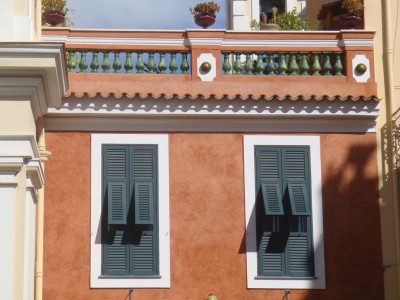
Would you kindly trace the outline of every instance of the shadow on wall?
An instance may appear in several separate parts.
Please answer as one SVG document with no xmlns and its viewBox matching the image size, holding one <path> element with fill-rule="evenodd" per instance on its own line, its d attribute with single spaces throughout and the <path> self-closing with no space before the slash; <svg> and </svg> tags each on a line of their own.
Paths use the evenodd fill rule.
<svg viewBox="0 0 400 300">
<path fill-rule="evenodd" d="M 375 135 L 354 135 L 346 137 L 345 135 L 336 135 L 331 138 L 330 136 L 321 136 L 322 182 L 322 192 L 323 210 L 326 289 L 322 290 L 299 290 L 291 289 L 288 295 L 284 289 L 280 290 L 282 297 L 272 296 L 265 299 L 327 300 L 346 299 L 384 299 L 379 206 L 379 194 L 377 170 Z M 239 254 L 246 254 L 246 233 L 244 233 L 238 250 Z M 273 290 L 266 290 L 263 295 L 268 295 Z M 247 249 L 251 252 L 257 252 L 257 249 Z M 254 210 L 251 216 L 255 217 Z"/>
</svg>

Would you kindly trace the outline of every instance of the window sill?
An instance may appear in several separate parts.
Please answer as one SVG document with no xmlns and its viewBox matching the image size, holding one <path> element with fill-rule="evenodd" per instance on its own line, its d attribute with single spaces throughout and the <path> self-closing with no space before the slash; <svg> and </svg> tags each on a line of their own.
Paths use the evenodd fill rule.
<svg viewBox="0 0 400 300">
<path fill-rule="evenodd" d="M 278 276 L 257 276 L 253 279 L 258 280 L 311 280 L 316 280 L 319 278 L 317 277 L 296 277 Z"/>
<path fill-rule="evenodd" d="M 162 277 L 163 276 L 157 275 L 136 275 L 119 276 L 111 275 L 102 275 L 97 278 L 102 279 L 161 279 Z"/>
</svg>

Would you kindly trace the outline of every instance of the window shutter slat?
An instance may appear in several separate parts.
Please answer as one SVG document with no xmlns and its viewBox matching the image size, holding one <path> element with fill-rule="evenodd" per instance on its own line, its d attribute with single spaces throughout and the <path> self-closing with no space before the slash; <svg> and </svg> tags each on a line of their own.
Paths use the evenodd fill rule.
<svg viewBox="0 0 400 300">
<path fill-rule="evenodd" d="M 123 145 L 106 145 L 103 149 L 103 161 L 104 159 L 103 167 L 103 183 L 107 204 L 107 221 L 109 225 L 123 225 L 127 223 L 127 218 L 129 203 L 128 191 L 127 191 L 129 184 L 129 166 L 128 162 L 129 156 L 128 147 Z"/>
<path fill-rule="evenodd" d="M 127 206 L 126 187 L 125 182 L 109 182 L 108 185 L 108 224 L 119 225 L 125 225 L 127 216 Z"/>
<path fill-rule="evenodd" d="M 309 163 L 308 162 L 308 149 L 303 147 L 302 148 L 298 147 L 289 147 L 283 149 L 283 166 L 284 178 L 289 182 L 305 182 L 308 177 L 309 172 L 308 167 Z"/>
<path fill-rule="evenodd" d="M 297 277 L 302 276 L 312 276 L 313 272 L 312 267 L 312 260 L 313 262 L 311 247 L 311 241 L 310 237 L 308 233 L 296 234 L 294 233 L 289 235 L 287 248 L 288 254 L 288 272 L 289 276 Z"/>
<path fill-rule="evenodd" d="M 106 231 L 106 241 L 103 245 L 103 274 L 110 275 L 129 275 L 129 253 L 127 247 L 129 246 L 124 242 L 125 236 L 125 230 L 118 230 L 116 231 Z"/>
<path fill-rule="evenodd" d="M 308 195 L 305 184 L 303 183 L 290 183 L 289 181 L 288 185 L 289 195 L 291 205 L 292 213 L 293 215 L 308 216 L 310 215 L 309 200 Z"/>
<path fill-rule="evenodd" d="M 137 232 L 135 239 L 133 252 L 134 254 L 134 258 L 133 262 L 134 266 L 134 273 L 137 275 L 153 275 L 158 273 L 157 263 L 157 259 L 156 244 L 154 238 L 154 232 L 149 230 L 145 230 L 147 231 Z"/>
<path fill-rule="evenodd" d="M 140 180 L 135 181 L 134 192 L 135 198 L 134 196 L 135 202 L 135 224 L 154 224 L 153 201 L 154 203 L 153 194 L 153 186 L 151 180 L 144 181 Z"/>
<path fill-rule="evenodd" d="M 266 215 L 284 215 L 282 200 L 281 189 L 278 183 L 271 184 L 267 183 L 261 183 L 261 187 L 263 196 L 265 212 Z"/>
<path fill-rule="evenodd" d="M 158 244 L 157 233 L 158 233 L 157 220 L 157 147 L 153 145 L 136 145 L 132 146 L 131 159 L 135 209 L 134 215 L 135 217 L 135 226 L 134 241 L 132 249 L 133 261 L 133 273 L 136 275 L 154 275 L 158 274 Z"/>
<path fill-rule="evenodd" d="M 257 165 L 259 180 L 270 183 L 274 183 L 279 181 L 281 176 L 280 171 L 279 165 L 281 157 L 279 149 L 270 147 L 257 147 Z"/>
<path fill-rule="evenodd" d="M 282 238 L 279 233 L 272 233 L 264 232 L 260 242 L 259 253 L 259 274 L 263 276 L 283 276 L 283 263 L 284 243 Z"/>
</svg>

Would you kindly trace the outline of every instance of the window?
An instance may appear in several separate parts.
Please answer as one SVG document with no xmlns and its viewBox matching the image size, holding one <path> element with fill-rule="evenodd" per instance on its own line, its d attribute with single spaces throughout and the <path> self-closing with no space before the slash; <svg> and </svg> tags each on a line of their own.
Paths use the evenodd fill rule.
<svg viewBox="0 0 400 300">
<path fill-rule="evenodd" d="M 122 135 L 93 134 L 92 139 L 92 179 L 91 222 L 92 234 L 91 257 L 91 287 L 118 288 L 139 287 L 169 287 L 170 283 L 169 266 L 169 211 L 168 166 L 168 137 L 164 135 Z"/>
<path fill-rule="evenodd" d="M 247 251 L 247 279 L 249 288 L 325 288 L 322 219 L 321 179 L 319 137 L 287 136 L 245 136 L 244 140 L 245 152 L 245 168 Z"/>
</svg>

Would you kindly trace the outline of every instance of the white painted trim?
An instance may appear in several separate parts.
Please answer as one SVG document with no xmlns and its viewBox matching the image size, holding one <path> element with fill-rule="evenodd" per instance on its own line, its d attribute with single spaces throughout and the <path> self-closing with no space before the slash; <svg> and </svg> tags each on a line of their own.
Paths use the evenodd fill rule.
<svg viewBox="0 0 400 300">
<path fill-rule="evenodd" d="M 323 230 L 322 189 L 320 147 L 320 140 L 318 136 L 294 136 L 258 135 L 256 136 L 246 135 L 243 140 L 244 144 L 244 166 L 245 188 L 245 205 L 246 227 L 246 246 L 247 252 L 246 256 L 247 266 L 247 288 L 295 289 L 325 289 L 325 274 L 324 253 Z M 303 146 L 310 146 L 311 183 L 312 205 L 312 218 L 315 273 L 315 277 L 298 279 L 294 278 L 270 279 L 257 279 L 257 272 L 256 229 L 255 214 L 254 209 L 256 196 L 255 195 L 255 157 L 254 153 L 256 145 L 268 145 L 283 146 L 290 145 Z"/>
<path fill-rule="evenodd" d="M 375 44 L 373 39 L 347 39 L 339 40 L 335 39 L 329 40 L 300 40 L 286 39 L 270 40 L 248 39 L 244 40 L 236 39 L 210 38 L 196 38 L 168 39 L 144 38 L 120 38 L 76 37 L 71 37 L 59 35 L 45 35 L 41 38 L 45 41 L 54 42 L 63 42 L 76 45 L 110 45 L 119 44 L 141 46 L 172 46 L 195 45 L 215 45 L 228 47 L 243 46 L 263 47 L 267 46 L 276 47 L 330 47 L 354 46 L 371 47 Z M 304 35 L 304 31 L 292 31 L 289 33 L 294 34 L 297 32 Z M 318 31 L 314 31 L 311 33 L 322 33 Z M 252 19 L 257 19 L 253 17 Z"/>
<path fill-rule="evenodd" d="M 201 80 L 202 81 L 213 81 L 213 80 L 216 76 L 217 65 L 216 64 L 216 58 L 210 53 L 201 53 L 199 57 L 197 57 L 197 75 Z M 206 62 L 211 64 L 211 68 L 209 72 L 205 72 L 201 70 L 201 65 Z"/>
<path fill-rule="evenodd" d="M 169 218 L 169 168 L 168 135 L 160 134 L 92 134 L 91 137 L 91 253 L 90 284 L 91 288 L 170 288 L 170 241 Z M 102 199 L 101 195 L 102 177 L 102 144 L 154 144 L 158 145 L 159 203 L 159 264 L 160 273 L 158 277 L 134 278 L 130 277 L 122 278 L 109 278 L 101 277 L 102 246 L 100 242 L 101 238 L 101 228 L 100 224 L 101 206 Z"/>
<path fill-rule="evenodd" d="M 352 75 L 356 82 L 367 82 L 370 77 L 371 77 L 371 73 L 370 62 L 368 58 L 364 55 L 355 55 L 355 56 L 352 60 Z M 363 74 L 358 74 L 357 70 L 356 69 L 358 64 L 364 64 L 366 67 L 366 72 Z"/>
<path fill-rule="evenodd" d="M 89 131 L 93 130 L 118 131 L 166 131 L 257 132 L 375 132 L 376 120 L 379 113 L 379 104 L 374 101 L 323 101 L 282 101 L 274 100 L 266 101 L 262 100 L 230 101 L 211 99 L 204 101 L 184 101 L 177 99 L 150 101 L 152 100 L 130 99 L 124 97 L 118 101 L 103 100 L 98 97 L 94 99 L 87 98 L 77 99 L 72 97 L 67 99 L 60 109 L 50 109 L 45 118 L 46 130 L 78 130 Z"/>
<path fill-rule="evenodd" d="M 64 45 L 60 43 L 14 43 L 6 42 L 0 44 L 0 72 L 4 76 L 0 82 L 0 97 L 3 95 L 9 96 L 10 95 L 18 96 L 18 89 L 25 89 L 22 94 L 24 97 L 29 89 L 30 91 L 33 111 L 40 112 L 39 117 L 46 112 L 47 105 L 54 107 L 61 104 L 61 99 L 68 89 L 68 83 L 66 66 L 65 51 Z"/>
<path fill-rule="evenodd" d="M 45 178 L 44 175 L 44 171 L 39 157 L 38 159 L 33 159 L 28 162 L 27 167 L 27 176 L 31 177 L 32 182 L 32 186 L 34 189 L 38 189 L 42 187 L 44 183 Z"/>
<path fill-rule="evenodd" d="M 7 156 L 16 156 L 29 157 L 40 158 L 39 149 L 36 141 L 35 132 L 9 132 L 5 133 L 0 133 L 0 155 Z"/>
</svg>

